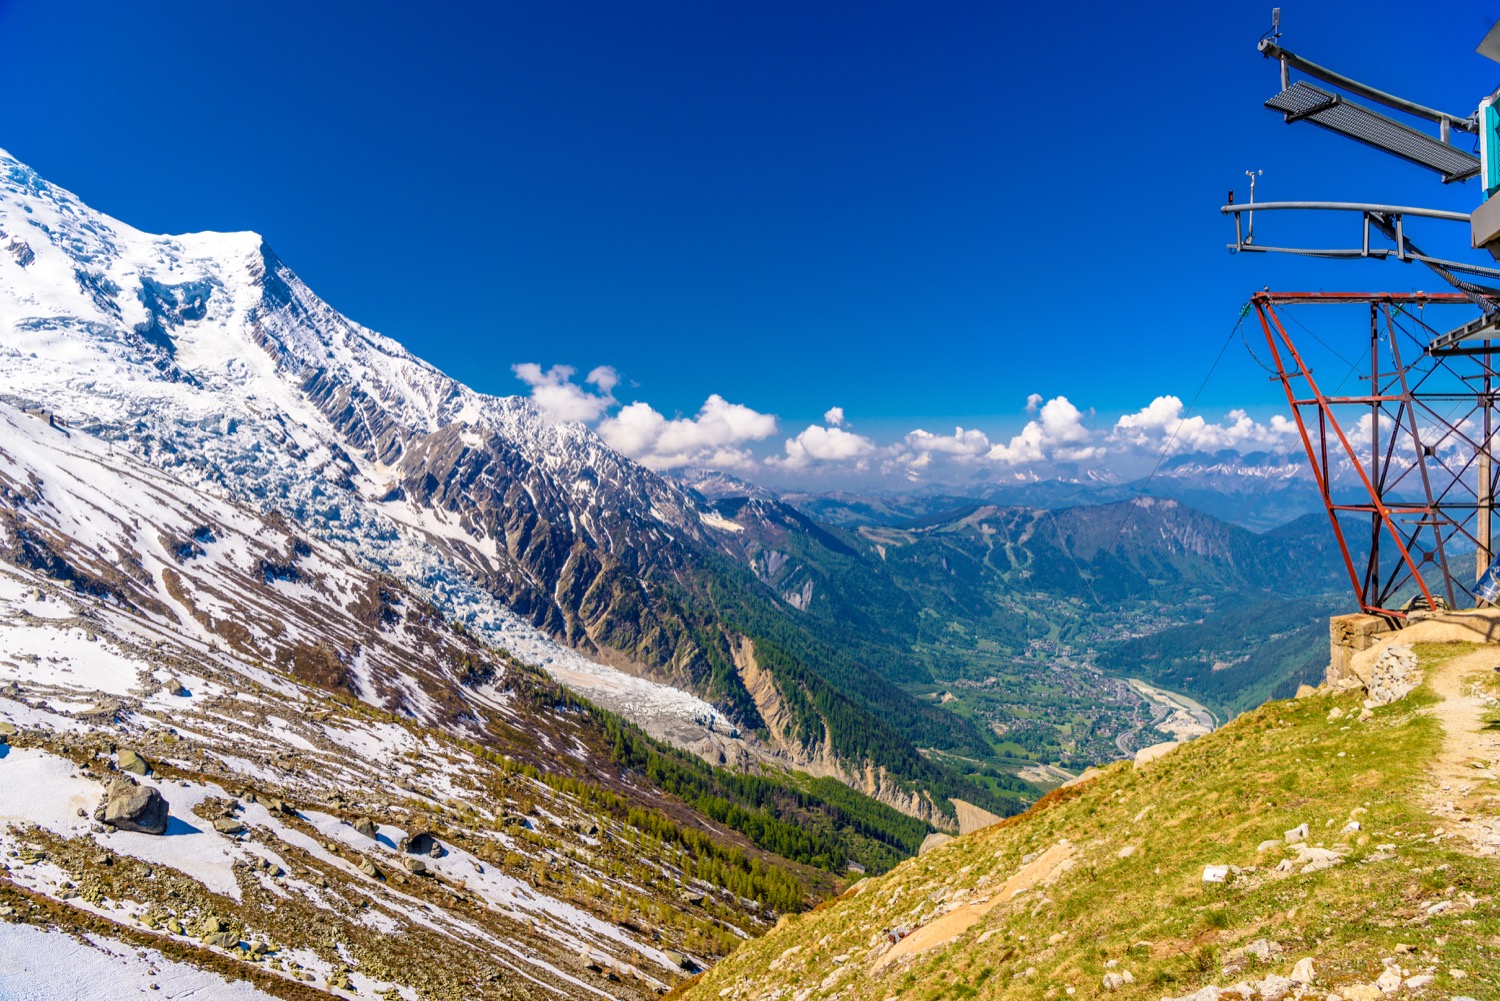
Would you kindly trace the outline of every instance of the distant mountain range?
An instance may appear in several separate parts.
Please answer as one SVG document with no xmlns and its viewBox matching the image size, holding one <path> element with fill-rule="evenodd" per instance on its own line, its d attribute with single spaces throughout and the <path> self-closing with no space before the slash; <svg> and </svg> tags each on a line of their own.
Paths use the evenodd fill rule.
<svg viewBox="0 0 1500 1001">
<path fill-rule="evenodd" d="M 1302 453 L 1242 453 L 1229 449 L 1215 453 L 1189 453 L 1168 457 L 1151 476 L 1124 477 L 1103 467 L 1065 463 L 1021 471 L 1011 482 L 982 481 L 964 485 L 940 484 L 913 490 L 804 494 L 793 491 L 783 495 L 817 517 L 837 523 L 883 522 L 892 524 L 981 501 L 999 505 L 1056 508 L 1107 503 L 1147 496 L 1175 499 L 1228 522 L 1262 532 L 1324 508 Z"/>
</svg>

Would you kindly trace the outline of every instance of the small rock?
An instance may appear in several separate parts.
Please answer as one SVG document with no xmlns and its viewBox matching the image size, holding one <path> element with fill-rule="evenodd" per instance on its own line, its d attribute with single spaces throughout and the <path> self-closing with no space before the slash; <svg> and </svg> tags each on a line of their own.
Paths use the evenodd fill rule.
<svg viewBox="0 0 1500 1001">
<path fill-rule="evenodd" d="M 187 696 L 188 692 L 176 678 L 169 678 L 163 685 L 162 692 L 168 696 L 181 697 Z"/>
<path fill-rule="evenodd" d="M 1265 978 L 1256 985 L 1259 994 L 1264 1001 L 1279 1001 L 1293 991 L 1297 985 L 1294 981 L 1287 977 L 1273 974 Z"/>
<path fill-rule="evenodd" d="M 143 776 L 147 775 L 151 770 L 151 766 L 148 760 L 137 752 L 131 749 L 122 749 L 118 751 L 116 765 L 119 770 Z"/>
<path fill-rule="evenodd" d="M 377 879 L 384 879 L 384 874 L 377 865 L 371 860 L 367 858 L 363 858 L 360 863 L 359 868 L 361 872 L 370 877 Z"/>
<path fill-rule="evenodd" d="M 406 869 L 416 875 L 426 875 L 428 871 L 427 863 L 418 858 L 409 857 L 403 860 Z"/>
<path fill-rule="evenodd" d="M 1310 685 L 1306 684 L 1300 684 L 1294 697 L 1298 700 L 1304 699 L 1313 696 L 1317 694 L 1317 689 Z"/>
<path fill-rule="evenodd" d="M 1262 852 L 1281 847 L 1284 843 L 1282 840 L 1270 839 L 1261 842 L 1257 847 L 1257 852 Z"/>
<path fill-rule="evenodd" d="M 1374 714 L 1372 710 L 1368 708 L 1363 708 L 1359 714 L 1358 719 L 1361 722 L 1367 722 L 1373 718 Z"/>
<path fill-rule="evenodd" d="M 1311 957 L 1305 957 L 1296 963 L 1290 975 L 1290 979 L 1296 983 L 1305 986 L 1311 984 L 1315 978 L 1313 963 Z"/>
<path fill-rule="evenodd" d="M 367 838 L 374 840 L 377 838 L 377 828 L 373 821 L 368 817 L 362 817 L 354 822 L 353 827 L 356 831 Z"/>
<path fill-rule="evenodd" d="M 227 835 L 234 836 L 245 833 L 246 829 L 243 823 L 230 817 L 220 817 L 213 820 L 213 825 L 216 831 Z"/>
<path fill-rule="evenodd" d="M 1202 876 L 1202 881 L 1206 883 L 1222 883 L 1227 880 L 1229 869 L 1229 865 L 1209 865 L 1205 867 Z"/>
<path fill-rule="evenodd" d="M 1436 978 L 1431 975 L 1423 974 L 1410 977 L 1405 980 L 1404 985 L 1407 990 L 1416 991 L 1423 989 L 1433 983 Z"/>
<path fill-rule="evenodd" d="M 1385 995 L 1396 991 L 1402 986 L 1402 978 L 1399 968 L 1394 966 L 1388 966 L 1375 981 L 1374 987 Z"/>
<path fill-rule="evenodd" d="M 1309 833 L 1308 823 L 1304 822 L 1292 829 L 1284 832 L 1284 842 L 1290 844 L 1305 841 Z"/>
</svg>

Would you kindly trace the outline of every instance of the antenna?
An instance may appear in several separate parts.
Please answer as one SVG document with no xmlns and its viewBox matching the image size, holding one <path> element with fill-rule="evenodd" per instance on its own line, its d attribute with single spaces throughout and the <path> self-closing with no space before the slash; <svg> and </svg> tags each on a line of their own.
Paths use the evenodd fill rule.
<svg viewBox="0 0 1500 1001">
<path fill-rule="evenodd" d="M 1263 170 L 1247 170 L 1243 172 L 1249 179 L 1249 205 L 1253 206 L 1255 202 L 1255 190 L 1257 177 L 1263 175 Z M 1247 213 L 1247 230 L 1244 241 L 1245 244 L 1252 244 L 1254 237 L 1253 225 L 1254 217 L 1253 207 Z"/>
<path fill-rule="evenodd" d="M 1281 7 L 1274 7 L 1272 11 L 1272 32 L 1271 36 L 1274 41 L 1279 41 L 1281 34 L 1280 28 L 1281 14 Z"/>
</svg>

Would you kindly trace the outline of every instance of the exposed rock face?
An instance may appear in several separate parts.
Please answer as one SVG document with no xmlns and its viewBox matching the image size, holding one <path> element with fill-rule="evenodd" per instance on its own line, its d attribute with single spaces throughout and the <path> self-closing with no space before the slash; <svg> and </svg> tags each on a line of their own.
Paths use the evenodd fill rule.
<svg viewBox="0 0 1500 1001">
<path fill-rule="evenodd" d="M 102 818 L 103 822 L 120 830 L 159 835 L 165 834 L 169 816 L 169 804 L 154 787 L 139 785 L 130 780 L 120 777 L 112 781 L 107 792 Z"/>
<path fill-rule="evenodd" d="M 960 834 L 965 835 L 1001 822 L 1003 818 L 963 800 L 954 799 L 952 801 L 956 810 Z"/>
<path fill-rule="evenodd" d="M 832 751 L 826 729 L 811 740 L 802 740 L 796 720 L 779 688 L 777 679 L 758 665 L 753 640 L 741 636 L 733 648 L 734 662 L 738 675 L 769 735 L 768 743 L 778 758 L 816 777 L 833 777 L 887 805 L 940 827 L 953 828 L 954 820 L 943 813 L 925 793 L 916 793 L 904 788 L 883 768 L 878 768 L 866 762 L 861 770 L 839 760 Z"/>
<path fill-rule="evenodd" d="M 941 832 L 936 832 L 927 836 L 920 845 L 918 851 L 918 855 L 923 855 L 954 840 L 952 836 Z"/>
</svg>

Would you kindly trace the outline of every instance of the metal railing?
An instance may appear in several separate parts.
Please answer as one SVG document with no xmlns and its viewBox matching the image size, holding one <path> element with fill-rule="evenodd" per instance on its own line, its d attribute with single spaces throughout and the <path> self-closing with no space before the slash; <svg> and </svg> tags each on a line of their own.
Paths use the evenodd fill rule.
<svg viewBox="0 0 1500 1001">
<path fill-rule="evenodd" d="M 1423 253 L 1412 245 L 1405 232 L 1405 218 L 1411 217 L 1469 224 L 1471 216 L 1467 213 L 1399 205 L 1321 201 L 1281 201 L 1222 205 L 1220 211 L 1235 218 L 1235 242 L 1226 246 L 1232 251 L 1279 253 L 1327 258 L 1356 259 L 1361 258 L 1386 259 L 1391 257 L 1404 262 L 1413 261 L 1454 272 L 1500 280 L 1500 269 L 1434 257 Z M 1362 238 L 1359 246 L 1344 248 L 1306 248 L 1262 245 L 1254 242 L 1254 213 L 1276 211 L 1327 211 L 1360 213 L 1362 218 Z M 1394 243 L 1394 248 L 1371 246 L 1371 227 Z"/>
</svg>

